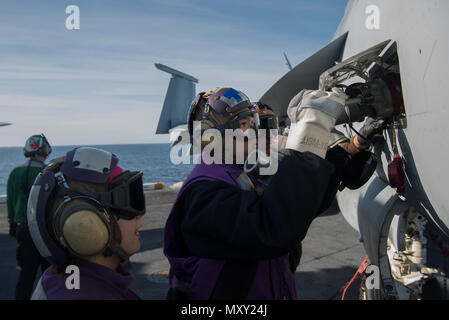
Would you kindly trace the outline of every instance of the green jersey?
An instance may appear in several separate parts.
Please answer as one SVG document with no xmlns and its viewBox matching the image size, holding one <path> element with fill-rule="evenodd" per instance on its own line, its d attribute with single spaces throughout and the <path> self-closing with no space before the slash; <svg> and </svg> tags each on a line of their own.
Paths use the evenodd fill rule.
<svg viewBox="0 0 449 320">
<path fill-rule="evenodd" d="M 45 164 L 38 160 L 32 159 L 13 169 L 13 170 L 9 176 L 7 184 L 7 197 L 8 219 L 8 223 L 27 223 L 27 203 L 30 190 L 38 174 L 45 168 Z"/>
</svg>

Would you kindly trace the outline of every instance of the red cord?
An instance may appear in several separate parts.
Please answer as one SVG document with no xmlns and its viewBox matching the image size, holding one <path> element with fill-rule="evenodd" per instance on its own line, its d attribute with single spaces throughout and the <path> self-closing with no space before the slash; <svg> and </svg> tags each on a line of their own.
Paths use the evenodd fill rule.
<svg viewBox="0 0 449 320">
<path fill-rule="evenodd" d="M 347 290 L 359 274 L 363 273 L 368 265 L 368 255 L 367 255 L 352 278 L 348 283 L 345 288 L 343 292 L 341 300 L 344 300 L 345 296 Z"/>
</svg>

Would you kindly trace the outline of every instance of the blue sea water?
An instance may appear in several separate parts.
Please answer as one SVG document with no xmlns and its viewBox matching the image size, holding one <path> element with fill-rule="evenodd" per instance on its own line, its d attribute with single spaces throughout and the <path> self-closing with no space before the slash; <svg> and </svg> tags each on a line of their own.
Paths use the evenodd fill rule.
<svg viewBox="0 0 449 320">
<path fill-rule="evenodd" d="M 171 185 L 185 179 L 193 168 L 194 164 L 182 164 L 176 165 L 171 163 L 170 158 L 170 144 L 131 144 L 127 145 L 102 145 L 90 146 L 103 149 L 114 153 L 119 159 L 119 166 L 126 170 L 138 170 L 143 171 L 143 179 L 144 183 L 151 182 L 162 182 L 166 185 Z M 23 147 L 0 147 L 0 195 L 5 195 L 8 176 L 14 167 L 25 162 L 26 160 L 23 155 Z M 65 155 L 67 152 L 77 146 L 54 146 L 52 152 L 46 162 L 47 163 L 52 159 Z"/>
</svg>

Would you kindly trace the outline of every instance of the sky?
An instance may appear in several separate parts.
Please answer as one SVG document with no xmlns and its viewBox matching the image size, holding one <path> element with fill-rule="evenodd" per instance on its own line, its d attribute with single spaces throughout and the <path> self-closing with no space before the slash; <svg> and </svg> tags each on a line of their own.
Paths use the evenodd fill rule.
<svg viewBox="0 0 449 320">
<path fill-rule="evenodd" d="M 170 78 L 169 74 L 156 69 L 153 63 L 162 63 L 198 78 L 197 93 L 215 87 L 233 87 L 245 93 L 255 102 L 288 71 L 283 55 L 286 51 L 293 67 L 330 42 L 343 15 L 347 0 L 235 1 L 191 0 L 1 0 L 0 5 L 0 122 L 12 122 L 12 126 L 0 127 L 0 146 L 23 146 L 27 136 L 43 132 L 52 145 L 83 145 L 149 143 L 169 143 L 169 135 L 155 135 L 157 124 Z M 78 6 L 80 14 L 80 28 L 73 30 L 66 29 L 66 8 L 69 4 Z"/>
</svg>

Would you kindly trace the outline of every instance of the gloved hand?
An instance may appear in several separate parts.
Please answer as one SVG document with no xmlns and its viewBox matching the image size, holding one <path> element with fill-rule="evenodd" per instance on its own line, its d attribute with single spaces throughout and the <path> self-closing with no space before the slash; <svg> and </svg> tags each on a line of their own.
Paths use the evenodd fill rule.
<svg viewBox="0 0 449 320">
<path fill-rule="evenodd" d="M 332 149 L 333 148 L 338 145 L 345 144 L 343 143 L 347 143 L 351 140 L 350 139 L 346 137 L 343 133 L 339 131 L 335 128 L 334 127 L 331 131 L 330 139 L 328 145 L 328 150 Z"/>
<path fill-rule="evenodd" d="M 309 151 L 323 158 L 325 157 L 330 137 L 330 131 L 334 128 L 336 120 L 344 111 L 346 96 L 343 92 L 336 88 L 331 92 L 319 90 L 314 91 L 310 90 L 303 90 L 291 100 L 287 112 L 291 122 L 291 126 L 285 148 L 303 152 Z"/>
<path fill-rule="evenodd" d="M 336 169 L 334 174 L 337 181 L 340 181 L 337 189 L 341 191 L 345 188 L 353 190 L 358 189 L 368 181 L 375 171 L 377 164 L 377 160 L 376 155 L 368 151 L 359 151 L 348 139 L 345 142 L 336 144 L 336 143 L 331 144 L 326 156 L 326 160 L 332 163 Z"/>
<path fill-rule="evenodd" d="M 371 177 L 376 170 L 377 162 L 377 158 L 375 154 L 368 151 L 361 151 L 350 158 L 345 165 L 339 189 L 341 191 L 346 187 L 351 190 L 357 189 L 364 185 Z"/>
<path fill-rule="evenodd" d="M 9 226 L 9 235 L 14 238 L 16 238 L 17 228 L 17 223 L 10 223 Z"/>
<path fill-rule="evenodd" d="M 360 150 L 364 150 L 369 148 L 376 140 L 383 139 L 382 131 L 384 128 L 385 120 L 381 119 L 376 120 L 372 118 L 367 118 L 363 126 L 359 132 L 361 136 L 357 135 L 352 141 L 356 147 Z"/>
<path fill-rule="evenodd" d="M 337 146 L 341 147 L 343 149 L 351 156 L 355 155 L 361 151 L 354 145 L 353 140 L 354 137 L 350 139 L 346 137 L 343 133 L 339 131 L 334 128 L 335 129 L 332 129 L 329 143 L 328 147 L 328 151 Z"/>
</svg>

